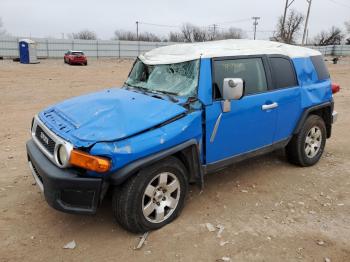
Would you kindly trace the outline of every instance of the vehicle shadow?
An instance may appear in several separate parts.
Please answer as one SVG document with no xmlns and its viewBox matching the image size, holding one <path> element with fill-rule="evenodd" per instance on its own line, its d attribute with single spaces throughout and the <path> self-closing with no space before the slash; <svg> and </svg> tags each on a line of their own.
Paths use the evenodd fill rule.
<svg viewBox="0 0 350 262">
<path fill-rule="evenodd" d="M 186 203 L 197 207 L 197 206 L 204 202 L 208 202 L 213 192 L 218 192 L 222 185 L 233 183 L 238 180 L 244 183 L 253 184 L 267 172 L 271 171 L 272 166 L 279 165 L 289 166 L 289 165 L 285 158 L 283 151 L 278 151 L 262 156 L 260 156 L 237 163 L 215 173 L 209 175 L 204 178 L 204 187 L 202 191 L 196 184 L 190 185 L 188 198 L 191 200 Z M 112 207 L 112 192 L 108 192 L 102 203 L 99 207 L 96 215 L 88 216 L 66 214 L 56 211 L 52 211 L 55 212 L 60 213 L 60 218 L 65 224 L 69 224 L 70 228 L 81 227 L 82 224 L 89 225 L 91 232 L 95 232 L 97 227 L 98 228 L 103 231 L 107 231 L 113 234 L 116 233 L 129 236 L 133 236 L 135 234 L 131 234 L 118 225 L 113 216 Z M 200 201 L 197 199 L 201 198 Z"/>
</svg>

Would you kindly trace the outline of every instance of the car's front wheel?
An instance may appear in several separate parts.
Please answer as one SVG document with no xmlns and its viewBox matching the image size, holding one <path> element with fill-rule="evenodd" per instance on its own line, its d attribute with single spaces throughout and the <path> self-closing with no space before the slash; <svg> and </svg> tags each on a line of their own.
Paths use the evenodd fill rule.
<svg viewBox="0 0 350 262">
<path fill-rule="evenodd" d="M 137 233 L 141 233 L 160 228 L 174 220 L 179 214 L 184 206 L 184 202 L 188 187 L 188 183 L 186 173 L 186 169 L 180 160 L 174 157 L 168 157 L 168 158 L 141 170 L 140 172 L 130 179 L 121 187 L 115 189 L 113 196 L 113 211 L 115 217 L 119 224 L 129 231 Z"/>
<path fill-rule="evenodd" d="M 302 166 L 310 166 L 316 164 L 322 156 L 326 142 L 326 135 L 327 137 L 326 129 L 324 121 L 320 116 L 316 115 L 310 115 L 306 120 L 301 130 L 298 134 L 294 135 L 292 139 L 289 143 L 286 149 L 288 159 L 291 163 L 296 164 Z"/>
</svg>

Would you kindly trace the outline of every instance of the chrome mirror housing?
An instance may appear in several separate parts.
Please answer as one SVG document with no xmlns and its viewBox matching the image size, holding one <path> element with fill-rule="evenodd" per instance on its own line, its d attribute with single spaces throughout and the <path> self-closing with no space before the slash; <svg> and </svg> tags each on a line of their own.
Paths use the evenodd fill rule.
<svg viewBox="0 0 350 262">
<path fill-rule="evenodd" d="M 242 98 L 244 93 L 244 83 L 243 79 L 239 78 L 224 78 L 223 83 L 223 85 L 220 90 L 224 101 L 222 101 L 222 111 L 225 112 L 229 112 L 231 109 L 231 105 L 230 101 L 233 100 L 238 100 Z"/>
</svg>

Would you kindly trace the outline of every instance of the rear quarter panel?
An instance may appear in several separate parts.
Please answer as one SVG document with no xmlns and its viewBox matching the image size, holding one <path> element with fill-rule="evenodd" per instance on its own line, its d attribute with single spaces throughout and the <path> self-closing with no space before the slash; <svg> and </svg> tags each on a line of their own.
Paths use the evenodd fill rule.
<svg viewBox="0 0 350 262">
<path fill-rule="evenodd" d="M 317 74 L 316 70 L 310 58 L 296 58 L 292 60 L 294 64 L 300 86 L 301 86 L 301 108 L 304 109 L 332 100 L 331 81 L 330 79 L 323 80 L 319 80 Z"/>
</svg>

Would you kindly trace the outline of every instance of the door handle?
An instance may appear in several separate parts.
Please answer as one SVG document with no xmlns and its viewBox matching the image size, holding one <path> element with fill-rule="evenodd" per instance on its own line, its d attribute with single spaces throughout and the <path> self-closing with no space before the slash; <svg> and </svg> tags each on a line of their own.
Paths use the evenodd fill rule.
<svg viewBox="0 0 350 262">
<path fill-rule="evenodd" d="M 268 110 L 273 109 L 278 107 L 278 103 L 274 102 L 275 103 L 262 105 L 262 110 Z"/>
</svg>

